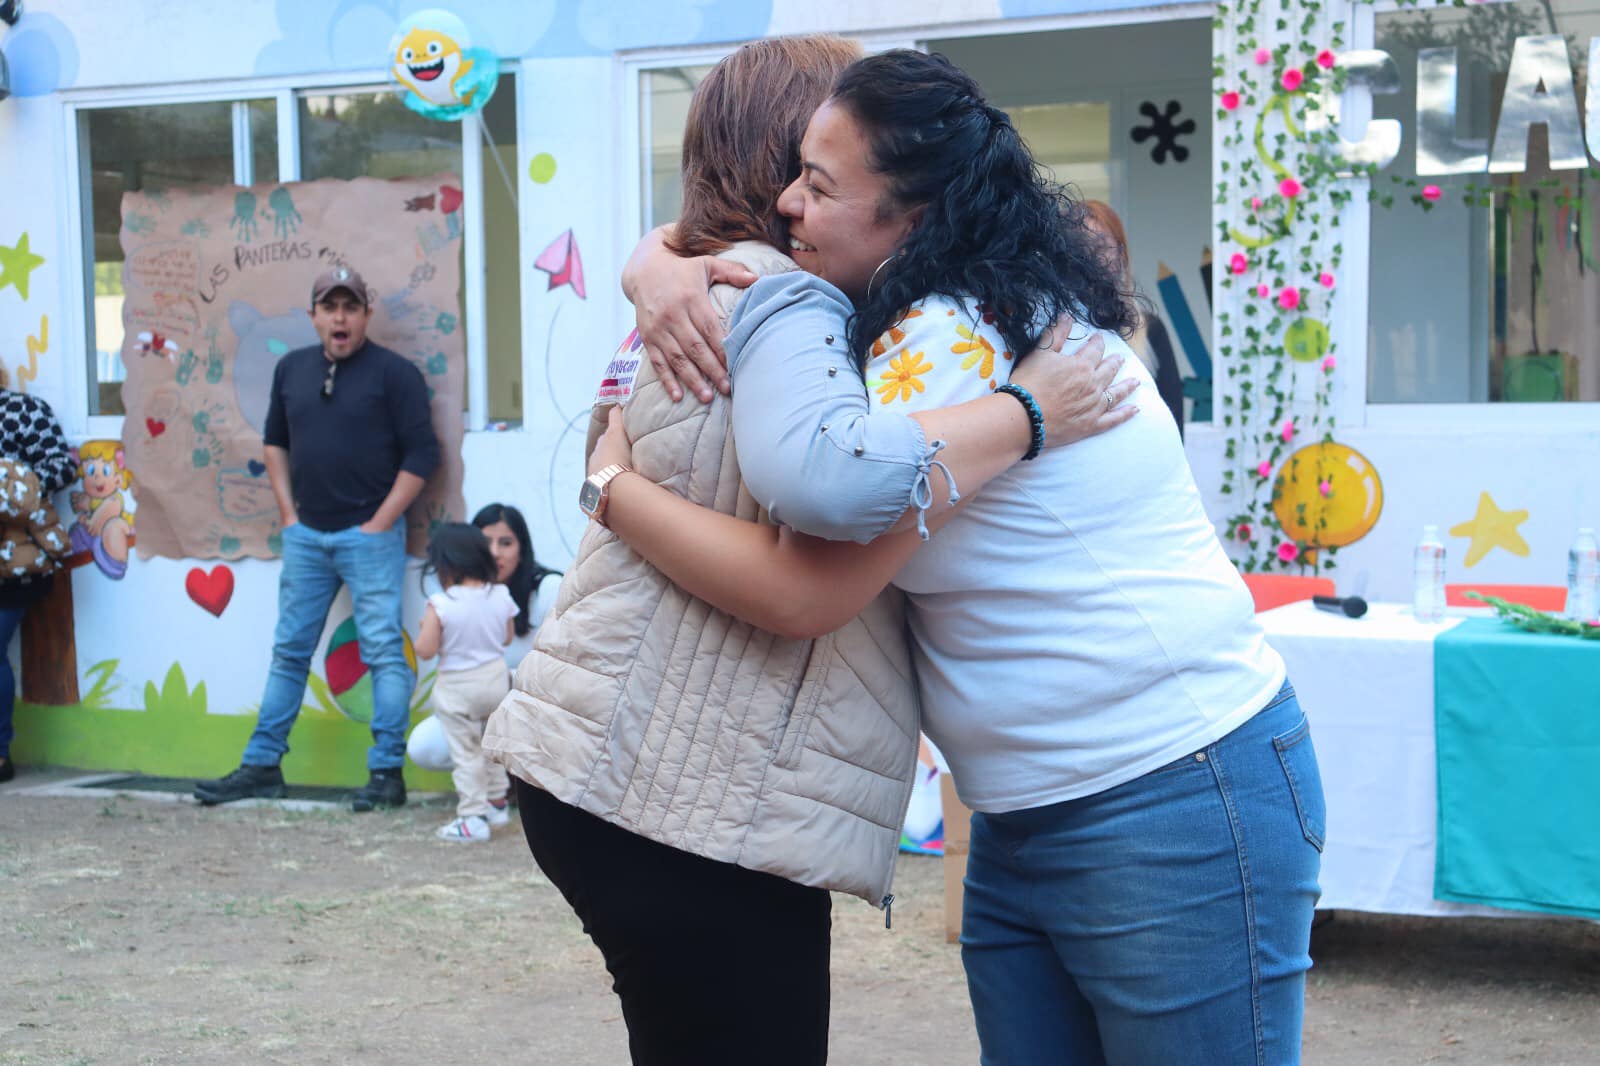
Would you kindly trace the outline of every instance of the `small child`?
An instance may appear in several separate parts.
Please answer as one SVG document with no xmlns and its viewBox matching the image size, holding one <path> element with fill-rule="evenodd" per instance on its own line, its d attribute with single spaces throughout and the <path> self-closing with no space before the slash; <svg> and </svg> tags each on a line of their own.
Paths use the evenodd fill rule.
<svg viewBox="0 0 1600 1066">
<path fill-rule="evenodd" d="M 488 841 L 492 825 L 507 825 L 509 813 L 491 806 L 488 796 L 505 794 L 504 770 L 486 759 L 481 748 L 486 721 L 510 690 L 503 649 L 511 641 L 517 608 L 506 586 L 495 583 L 496 566 L 483 532 L 463 522 L 440 525 L 429 542 L 425 572 L 435 572 L 442 590 L 429 596 L 415 644 L 419 658 L 438 656 L 438 671 L 432 698 L 434 711 L 447 740 L 453 765 L 452 779 L 458 794 L 457 817 L 436 832 L 441 839 L 454 842 Z"/>
</svg>

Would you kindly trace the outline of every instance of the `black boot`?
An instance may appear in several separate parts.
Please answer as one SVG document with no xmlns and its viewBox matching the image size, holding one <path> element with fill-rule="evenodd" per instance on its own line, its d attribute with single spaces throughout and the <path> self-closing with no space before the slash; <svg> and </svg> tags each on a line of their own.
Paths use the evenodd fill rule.
<svg viewBox="0 0 1600 1066">
<path fill-rule="evenodd" d="M 199 782 L 193 792 L 194 798 L 204 805 L 215 805 L 251 798 L 281 798 L 285 796 L 285 785 L 280 768 L 275 766 L 243 765 L 221 779 Z"/>
<path fill-rule="evenodd" d="M 370 771 L 368 783 L 353 793 L 351 799 L 351 809 L 357 813 L 404 806 L 406 802 L 406 793 L 401 769 L 376 769 Z"/>
</svg>

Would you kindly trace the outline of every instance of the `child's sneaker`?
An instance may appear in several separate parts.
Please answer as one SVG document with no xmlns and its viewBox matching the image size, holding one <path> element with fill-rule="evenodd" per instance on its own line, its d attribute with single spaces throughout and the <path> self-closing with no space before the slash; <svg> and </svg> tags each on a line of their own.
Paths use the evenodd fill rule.
<svg viewBox="0 0 1600 1066">
<path fill-rule="evenodd" d="M 499 805 L 490 799 L 488 810 L 484 816 L 488 824 L 493 828 L 500 828 L 509 825 L 511 819 L 508 802 L 503 799 Z"/>
<path fill-rule="evenodd" d="M 459 817 L 437 830 L 436 834 L 440 839 L 453 842 L 473 843 L 488 842 L 491 834 L 489 823 L 482 817 L 475 816 Z"/>
</svg>

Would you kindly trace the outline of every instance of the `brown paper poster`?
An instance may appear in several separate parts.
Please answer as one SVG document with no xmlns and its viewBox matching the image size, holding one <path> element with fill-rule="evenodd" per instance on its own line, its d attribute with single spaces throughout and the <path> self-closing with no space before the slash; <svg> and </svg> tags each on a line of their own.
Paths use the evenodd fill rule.
<svg viewBox="0 0 1600 1066">
<path fill-rule="evenodd" d="M 273 557 L 281 546 L 278 515 L 263 459 L 262 431 L 276 361 L 291 350 L 318 343 L 308 314 L 311 284 L 319 273 L 343 264 L 359 271 L 371 288 L 373 311 L 368 337 L 410 359 L 425 375 L 443 462 L 407 515 L 409 551 L 420 555 L 433 523 L 463 516 L 461 451 L 466 354 L 459 313 L 461 218 L 460 179 L 447 173 L 430 179 L 325 181 L 123 195 L 125 418 L 123 440 L 138 505 L 138 551 L 142 557 L 202 558 Z"/>
</svg>

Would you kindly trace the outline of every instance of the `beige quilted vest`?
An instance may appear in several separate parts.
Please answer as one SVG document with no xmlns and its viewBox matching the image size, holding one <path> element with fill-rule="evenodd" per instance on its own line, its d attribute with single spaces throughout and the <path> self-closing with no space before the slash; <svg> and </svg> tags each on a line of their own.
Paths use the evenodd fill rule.
<svg viewBox="0 0 1600 1066">
<path fill-rule="evenodd" d="M 887 905 L 895 857 L 915 768 L 920 723 L 900 592 L 889 589 L 842 629 L 817 640 L 784 639 L 744 623 L 682 591 L 609 531 L 591 523 L 509 695 L 489 720 L 483 748 L 512 774 L 599 818 L 684 851 Z M 743 518 L 767 520 L 739 478 L 727 400 L 671 402 L 645 360 L 625 409 L 636 470 L 691 501 Z M 796 269 L 792 261 L 765 245 L 745 242 L 722 254 L 764 275 Z M 740 291 L 721 285 L 712 293 L 726 324 Z"/>
</svg>

